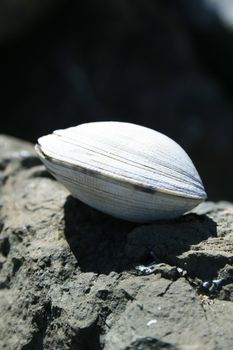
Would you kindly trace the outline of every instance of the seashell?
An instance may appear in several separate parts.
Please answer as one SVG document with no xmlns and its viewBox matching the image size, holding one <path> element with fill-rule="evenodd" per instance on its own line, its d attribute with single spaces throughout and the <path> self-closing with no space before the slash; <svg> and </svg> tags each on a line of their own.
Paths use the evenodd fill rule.
<svg viewBox="0 0 233 350">
<path fill-rule="evenodd" d="M 169 219 L 177 217 L 192 209 L 207 197 L 201 180 L 191 160 L 184 150 L 174 141 L 161 133 L 145 127 L 129 123 L 119 122 L 92 122 L 61 130 L 56 130 L 51 134 L 39 138 L 36 147 L 38 154 L 50 173 L 70 191 L 72 195 L 81 201 L 103 212 L 122 219 L 138 222 L 146 222 L 161 219 Z"/>
</svg>

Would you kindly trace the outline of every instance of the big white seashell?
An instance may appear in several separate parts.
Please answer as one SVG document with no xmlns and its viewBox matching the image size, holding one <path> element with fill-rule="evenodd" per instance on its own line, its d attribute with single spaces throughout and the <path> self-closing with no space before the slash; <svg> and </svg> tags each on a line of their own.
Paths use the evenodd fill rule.
<svg viewBox="0 0 233 350">
<path fill-rule="evenodd" d="M 51 134 L 39 138 L 36 149 L 41 159 L 51 174 L 70 191 L 72 195 L 87 204 L 101 211 L 116 217 L 137 222 L 145 222 L 154 220 L 175 218 L 192 209 L 207 197 L 201 180 L 191 160 L 184 150 L 175 142 L 163 134 L 148 128 L 129 123 L 119 122 L 94 122 L 55 131 Z"/>
</svg>

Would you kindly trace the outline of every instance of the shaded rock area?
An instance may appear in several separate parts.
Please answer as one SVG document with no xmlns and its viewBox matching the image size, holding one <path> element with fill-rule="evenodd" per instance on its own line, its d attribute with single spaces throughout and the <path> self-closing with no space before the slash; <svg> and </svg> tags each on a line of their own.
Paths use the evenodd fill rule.
<svg viewBox="0 0 233 350">
<path fill-rule="evenodd" d="M 226 202 L 213 203 L 209 202 L 202 204 L 190 213 L 176 220 L 159 222 L 143 225 L 117 220 L 94 210 L 72 198 L 64 188 L 48 174 L 37 158 L 30 144 L 5 136 L 0 136 L 1 151 L 0 156 L 1 185 L 0 210 L 0 348 L 4 350 L 35 350 L 50 349 L 95 350 L 129 350 L 170 349 L 175 350 L 200 349 L 232 349 L 233 342 L 232 325 L 233 303 L 233 205 Z"/>
</svg>

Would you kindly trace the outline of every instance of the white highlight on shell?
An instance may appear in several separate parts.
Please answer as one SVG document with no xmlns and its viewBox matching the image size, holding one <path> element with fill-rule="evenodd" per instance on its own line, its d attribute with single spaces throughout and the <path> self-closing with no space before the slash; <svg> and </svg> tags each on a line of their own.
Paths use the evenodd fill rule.
<svg viewBox="0 0 233 350">
<path fill-rule="evenodd" d="M 47 168 L 71 193 L 75 197 L 87 204 L 101 211 L 116 217 L 137 222 L 145 222 L 160 219 L 168 219 L 177 217 L 190 210 L 206 198 L 206 194 L 201 180 L 191 160 L 183 149 L 175 142 L 166 136 L 151 129 L 130 123 L 116 122 L 95 122 L 80 125 L 62 130 L 56 130 L 51 134 L 39 138 L 36 149 L 41 159 Z"/>
</svg>

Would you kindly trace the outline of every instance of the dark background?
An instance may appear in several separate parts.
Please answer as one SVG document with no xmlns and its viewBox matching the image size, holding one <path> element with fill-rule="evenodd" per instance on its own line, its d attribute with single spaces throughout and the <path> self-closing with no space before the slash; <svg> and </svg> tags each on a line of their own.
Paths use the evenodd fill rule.
<svg viewBox="0 0 233 350">
<path fill-rule="evenodd" d="M 232 177 L 233 173 L 232 155 L 233 145 L 233 17 L 233 1 L 225 0 L 145 0 L 110 0 L 98 1 L 94 0 L 70 1 L 21 0 L 15 1 L 1 0 L 0 8 L 0 97 L 1 133 L 12 135 L 35 143 L 38 137 L 58 128 L 64 128 L 84 122 L 100 120 L 117 120 L 133 122 L 151 127 L 166 134 L 177 141 L 188 152 L 202 177 L 210 200 L 233 199 Z"/>
</svg>

